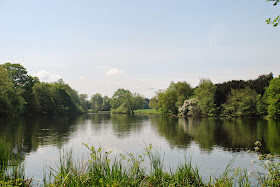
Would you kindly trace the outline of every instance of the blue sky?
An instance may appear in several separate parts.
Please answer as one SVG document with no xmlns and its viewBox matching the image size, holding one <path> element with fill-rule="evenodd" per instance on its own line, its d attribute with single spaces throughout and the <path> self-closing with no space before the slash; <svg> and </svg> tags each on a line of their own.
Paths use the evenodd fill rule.
<svg viewBox="0 0 280 187">
<path fill-rule="evenodd" d="M 0 0 L 0 63 L 8 62 L 21 64 L 27 68 L 29 74 L 39 77 L 41 81 L 54 81 L 61 78 L 80 93 L 86 93 L 90 96 L 95 93 L 111 96 L 119 88 L 125 88 L 151 98 L 156 90 L 167 88 L 171 81 L 188 81 L 194 88 L 198 83 L 200 78 L 209 78 L 215 83 L 236 79 L 254 79 L 263 74 L 273 73 L 275 77 L 280 74 L 279 51 L 280 39 L 279 35 L 280 27 L 275 28 L 265 23 L 266 19 L 270 17 L 274 18 L 280 14 L 280 8 L 265 0 L 240 0 L 230 1 L 214 0 L 210 1 L 168 0 L 62 0 L 50 0 L 46 1 L 30 0 Z"/>
</svg>

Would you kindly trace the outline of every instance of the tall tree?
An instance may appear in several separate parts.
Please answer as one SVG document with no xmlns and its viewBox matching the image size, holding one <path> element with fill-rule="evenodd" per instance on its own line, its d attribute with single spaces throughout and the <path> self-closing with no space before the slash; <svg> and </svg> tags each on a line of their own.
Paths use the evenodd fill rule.
<svg viewBox="0 0 280 187">
<path fill-rule="evenodd" d="M 158 94 L 158 107 L 160 112 L 166 114 L 170 113 L 173 115 L 177 115 L 178 113 L 178 108 L 182 106 L 185 100 L 186 100 L 192 96 L 193 94 L 193 90 L 189 84 L 185 81 L 181 82 L 176 82 L 178 83 L 171 82 L 171 83 L 168 88 L 164 91 L 160 91 Z"/>
<path fill-rule="evenodd" d="M 103 100 L 103 96 L 102 98 L 101 94 L 98 93 L 96 94 L 91 97 L 92 109 L 93 112 L 97 112 L 102 110 Z"/>
<path fill-rule="evenodd" d="M 140 109 L 143 105 L 144 98 L 139 94 L 135 93 L 133 94 L 128 90 L 122 89 L 118 89 L 114 94 L 110 102 L 112 107 L 113 111 L 123 113 L 131 113 L 133 114 L 135 109 Z"/>
<path fill-rule="evenodd" d="M 268 109 L 268 113 L 270 117 L 276 118 L 280 118 L 280 74 L 279 77 L 272 80 L 271 81 L 268 88 L 266 90 L 267 99 Z"/>
<path fill-rule="evenodd" d="M 5 69 L 6 69 L 10 76 L 14 84 L 14 88 L 16 92 L 21 92 L 22 90 L 24 85 L 30 80 L 27 74 L 27 72 L 25 68 L 22 65 L 18 64 L 4 63 L 6 64 L 0 65 Z"/>
<path fill-rule="evenodd" d="M 196 97 L 198 101 L 198 105 L 204 115 L 212 116 L 217 115 L 217 111 L 216 106 L 214 102 L 214 98 L 216 90 L 216 86 L 214 85 L 210 79 L 201 79 L 199 85 L 195 90 L 194 92 Z"/>
</svg>

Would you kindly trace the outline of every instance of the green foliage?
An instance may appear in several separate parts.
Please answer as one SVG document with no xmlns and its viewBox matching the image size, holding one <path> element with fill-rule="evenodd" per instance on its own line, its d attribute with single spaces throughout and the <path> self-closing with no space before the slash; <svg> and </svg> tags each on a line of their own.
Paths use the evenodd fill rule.
<svg viewBox="0 0 280 187">
<path fill-rule="evenodd" d="M 15 91 L 21 93 L 24 85 L 29 81 L 29 77 L 28 77 L 26 69 L 21 65 L 19 64 L 4 63 L 6 64 L 0 65 L 5 69 L 6 69 L 9 74 L 9 75 L 13 82 Z"/>
<path fill-rule="evenodd" d="M 199 106 L 198 107 L 198 102 L 196 98 L 192 98 L 188 100 L 185 100 L 184 104 L 180 107 L 179 106 L 179 111 L 182 115 L 183 116 L 200 116 L 201 114 L 201 110 Z"/>
<path fill-rule="evenodd" d="M 85 111 L 86 112 L 91 109 L 91 106 L 89 101 L 87 100 L 88 96 L 87 94 L 80 94 L 79 97 L 81 104 L 81 106 L 84 112 Z"/>
<path fill-rule="evenodd" d="M 111 98 L 107 97 L 109 96 L 104 96 L 103 98 L 102 111 L 110 111 L 111 109 L 111 105 L 110 104 Z"/>
<path fill-rule="evenodd" d="M 153 149 L 151 144 L 144 149 L 142 153 L 143 154 L 135 155 L 131 153 L 121 154 L 113 159 L 110 156 L 113 151 L 105 151 L 101 148 L 85 145 L 90 151 L 90 155 L 88 159 L 79 163 L 74 160 L 71 152 L 65 154 L 60 157 L 60 162 L 57 171 L 51 168 L 50 173 L 50 178 L 45 180 L 44 186 L 210 186 L 251 186 L 251 177 L 257 181 L 257 186 L 279 186 L 280 176 L 280 166 L 278 161 L 276 161 L 272 155 L 259 155 L 260 163 L 268 174 L 260 174 L 257 170 L 247 172 L 247 170 L 233 168 L 234 160 L 230 161 L 224 171 L 223 174 L 217 177 L 210 176 L 210 181 L 208 182 L 203 181 L 201 176 L 197 167 L 192 166 L 191 161 L 186 161 L 183 163 L 178 165 L 174 171 L 170 169 L 168 173 L 164 169 L 163 159 L 159 151 Z M 145 160 L 148 157 L 151 169 L 148 174 L 146 168 L 141 165 Z M 55 180 L 51 180 L 52 175 Z"/>
<path fill-rule="evenodd" d="M 27 180 L 24 180 L 24 169 L 17 158 L 13 155 L 12 150 L 11 143 L 6 141 L 5 139 L 0 139 L 0 186 L 29 186 L 31 181 Z"/>
<path fill-rule="evenodd" d="M 177 99 L 177 95 L 175 90 L 172 90 L 168 89 L 164 92 L 159 93 L 158 98 L 158 104 L 160 113 L 164 114 L 168 114 L 177 115 L 178 113 L 178 109 L 176 105 Z"/>
<path fill-rule="evenodd" d="M 154 97 L 150 99 L 149 104 L 149 108 L 155 109 L 158 110 L 159 109 L 158 102 L 158 95 L 157 93 L 155 97 L 154 95 Z"/>
<path fill-rule="evenodd" d="M 168 114 L 177 115 L 178 113 L 178 108 L 183 105 L 184 101 L 188 98 L 193 95 L 193 90 L 190 85 L 186 82 L 185 81 L 183 82 L 176 82 L 178 83 L 171 82 L 171 83 L 167 89 L 168 90 L 163 91 L 159 91 L 157 94 L 157 98 L 158 100 L 157 105 L 159 109 L 160 112 L 164 114 Z"/>
<path fill-rule="evenodd" d="M 212 83 L 212 81 L 208 79 L 201 79 L 199 85 L 195 90 L 194 92 L 196 97 L 198 101 L 198 106 L 201 110 L 203 115 L 213 116 L 217 115 L 217 113 L 216 106 L 214 102 L 214 98 L 216 90 L 216 86 Z"/>
<path fill-rule="evenodd" d="M 248 87 L 244 88 L 246 89 L 235 90 L 233 89 L 228 97 L 227 102 L 224 104 L 222 106 L 224 110 L 224 114 L 227 116 L 239 117 L 248 116 L 256 116 L 257 114 L 257 109 L 256 104 L 257 106 L 257 100 L 258 96 L 256 92 Z"/>
<path fill-rule="evenodd" d="M 118 89 L 114 94 L 110 102 L 111 105 L 113 110 L 112 111 L 112 112 L 123 113 L 131 113 L 133 114 L 135 109 L 141 109 L 145 100 L 141 95 L 136 93 L 132 94 L 129 90 L 122 89 Z"/>
<path fill-rule="evenodd" d="M 267 25 L 268 24 L 271 24 L 275 27 L 277 27 L 280 22 L 280 16 L 278 16 L 274 19 L 268 18 L 270 19 L 266 20 Z M 269 1 L 273 1 L 274 2 L 273 6 L 276 6 L 279 2 L 279 0 L 266 0 Z"/>
<path fill-rule="evenodd" d="M 103 96 L 102 98 L 101 94 L 98 93 L 94 95 L 91 97 L 91 103 L 92 107 L 91 108 L 93 112 L 97 112 L 102 110 L 103 100 Z"/>
<path fill-rule="evenodd" d="M 33 87 L 33 91 L 35 102 L 35 111 L 33 111 L 44 115 L 63 114 L 68 114 L 79 113 L 84 112 L 82 107 L 80 105 L 80 100 L 77 92 L 71 88 L 68 84 L 66 84 L 61 80 L 57 81 L 59 82 L 53 83 L 39 83 L 41 82 L 36 83 Z"/>
<path fill-rule="evenodd" d="M 271 81 L 268 88 L 266 90 L 267 99 L 266 99 L 268 106 L 268 113 L 270 117 L 276 118 L 280 118 L 280 76 L 277 78 L 275 78 L 272 80 Z"/>
<path fill-rule="evenodd" d="M 17 95 L 15 89 L 14 90 L 14 85 L 7 70 L 6 70 L 0 66 L 0 116 L 11 115 L 13 116 L 22 114 L 23 112 L 25 102 L 23 98 L 21 96 Z"/>
</svg>

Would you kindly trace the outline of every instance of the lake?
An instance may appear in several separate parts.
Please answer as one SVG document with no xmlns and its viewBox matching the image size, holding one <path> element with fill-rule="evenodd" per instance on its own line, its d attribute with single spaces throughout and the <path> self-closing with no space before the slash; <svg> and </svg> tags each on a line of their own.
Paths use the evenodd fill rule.
<svg viewBox="0 0 280 187">
<path fill-rule="evenodd" d="M 280 126 L 279 121 L 271 120 L 241 119 L 217 119 L 205 118 L 201 119 L 189 118 L 176 118 L 153 115 L 132 115 L 110 114 L 86 114 L 81 116 L 45 117 L 33 117 L 4 119 L 0 119 L 0 136 L 12 142 L 15 153 L 21 156 L 24 159 L 26 176 L 43 179 L 43 170 L 50 166 L 55 167 L 59 157 L 60 152 L 66 151 L 71 149 L 76 157 L 83 158 L 87 157 L 88 151 L 82 143 L 87 143 L 98 147 L 101 146 L 104 150 L 108 151 L 112 150 L 112 156 L 128 153 L 141 154 L 146 145 L 151 143 L 156 150 L 159 150 L 164 159 L 165 169 L 175 168 L 178 163 L 182 162 L 186 159 L 191 162 L 199 168 L 201 174 L 205 180 L 209 179 L 209 175 L 220 175 L 225 169 L 228 163 L 234 158 L 234 167 L 246 168 L 252 170 L 251 159 L 257 160 L 256 154 L 247 152 L 254 149 L 254 142 L 258 140 L 262 143 L 261 152 L 280 155 Z"/>
</svg>

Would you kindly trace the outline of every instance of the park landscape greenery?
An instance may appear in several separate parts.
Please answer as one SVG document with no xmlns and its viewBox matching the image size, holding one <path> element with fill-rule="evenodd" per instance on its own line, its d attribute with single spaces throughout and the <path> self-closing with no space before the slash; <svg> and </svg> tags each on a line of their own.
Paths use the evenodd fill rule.
<svg viewBox="0 0 280 187">
<path fill-rule="evenodd" d="M 158 114 L 177 116 L 207 116 L 216 117 L 220 116 L 235 117 L 265 117 L 280 118 L 280 76 L 275 78 L 272 73 L 265 75 L 261 75 L 257 78 L 253 80 L 234 80 L 221 83 L 215 84 L 209 79 L 200 79 L 199 85 L 193 89 L 187 81 L 171 82 L 167 89 L 157 91 L 154 97 L 150 99 L 145 98 L 138 93 L 134 93 L 123 88 L 116 90 L 112 97 L 104 96 L 98 93 L 94 94 L 89 100 L 87 94 L 80 94 L 61 79 L 53 83 L 41 82 L 38 78 L 28 75 L 27 71 L 22 65 L 18 64 L 5 63 L 0 66 L 0 116 L 9 116 L 30 115 L 34 114 L 47 115 L 73 114 L 91 112 L 109 111 L 113 113 L 122 113 L 131 114 L 140 109 L 156 109 Z"/>
</svg>

